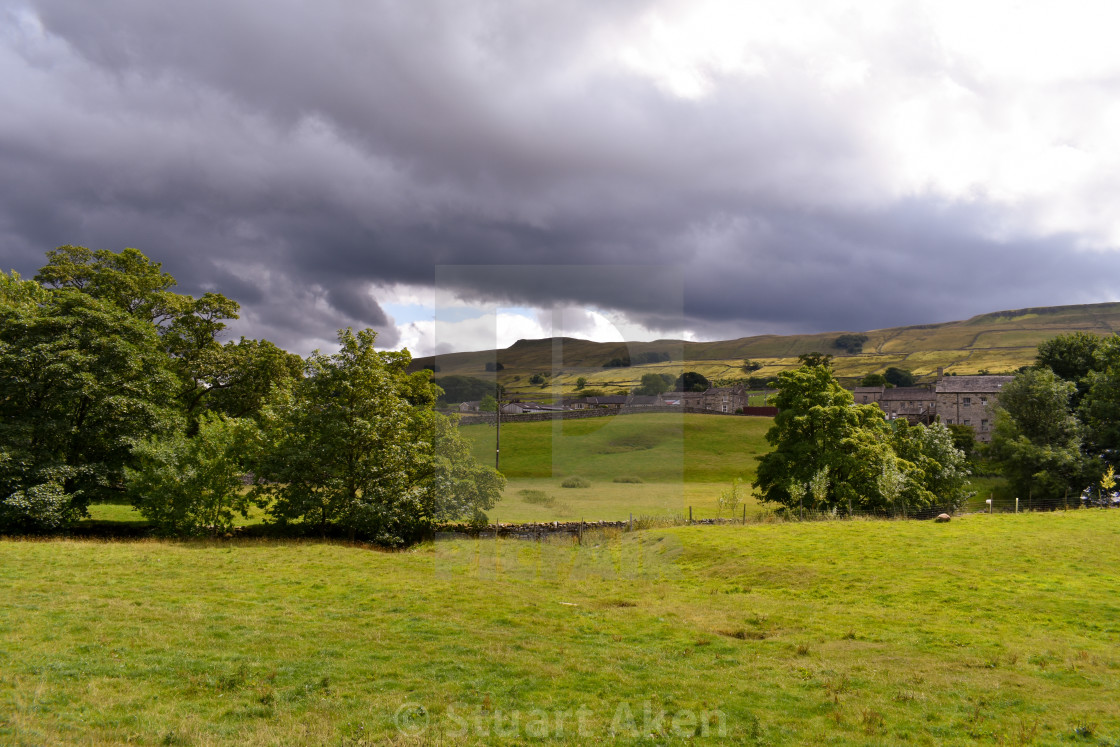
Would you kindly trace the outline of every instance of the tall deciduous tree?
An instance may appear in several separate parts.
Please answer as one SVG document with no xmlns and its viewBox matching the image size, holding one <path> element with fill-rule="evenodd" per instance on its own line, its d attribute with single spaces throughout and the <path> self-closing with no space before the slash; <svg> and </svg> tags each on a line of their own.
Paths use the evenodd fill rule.
<svg viewBox="0 0 1120 747">
<path fill-rule="evenodd" d="M 839 386 L 828 366 L 806 365 L 795 371 L 779 374 L 775 403 L 780 409 L 766 438 L 775 449 L 761 458 L 755 484 L 762 499 L 794 508 L 808 495 L 813 495 L 813 509 L 846 513 L 867 510 L 893 512 L 957 506 L 964 498 L 965 456 L 953 446 L 951 434 L 943 426 L 907 426 L 904 420 L 888 424 L 877 405 L 854 405 L 851 393 Z"/>
<path fill-rule="evenodd" d="M 399 545 L 419 537 L 435 522 L 457 516 L 474 518 L 497 502 L 504 479 L 492 469 L 475 464 L 456 429 L 433 409 L 439 390 L 430 381 L 428 371 L 408 375 L 409 353 L 379 352 L 374 349 L 375 333 L 369 330 L 354 332 L 348 329 L 339 333 L 340 351 L 332 356 L 314 352 L 307 362 L 307 375 L 287 390 L 277 389 L 264 414 L 267 447 L 257 470 L 257 494 L 278 521 L 308 525 L 323 533 L 340 527 L 352 538 L 360 534 L 385 544 Z"/>
<path fill-rule="evenodd" d="M 842 388 L 833 376 L 830 366 L 804 364 L 799 370 L 783 372 L 778 377 L 778 393 L 773 400 L 780 410 L 765 438 L 775 448 L 760 459 L 755 486 L 763 500 L 794 506 L 798 502 L 790 490 L 790 485 L 803 486 L 806 491 L 816 475 L 825 471 L 829 476 L 826 492 L 816 498 L 817 508 L 825 510 L 866 508 L 877 496 L 876 482 L 885 453 L 889 452 L 887 423 L 877 405 L 854 405 L 851 393 Z"/>
<path fill-rule="evenodd" d="M 1079 493 L 1088 471 L 1099 471 L 1082 455 L 1082 426 L 1070 410 L 1070 401 L 1076 390 L 1075 383 L 1061 380 L 1049 367 L 1021 372 L 1001 389 L 995 416 L 995 426 L 991 446 L 991 455 L 1000 463 L 1009 482 L 1019 495 L 1055 499 L 1071 491 Z"/>
<path fill-rule="evenodd" d="M 1055 375 L 1064 380 L 1075 384 L 1077 389 L 1071 397 L 1070 406 L 1076 408 L 1089 387 L 1088 377 L 1090 373 L 1100 369 L 1098 354 L 1107 338 L 1084 332 L 1075 332 L 1057 336 L 1045 341 L 1039 345 L 1036 366 L 1042 368 L 1049 368 Z"/>
<path fill-rule="evenodd" d="M 1084 437 L 1086 452 L 1100 456 L 1105 462 L 1120 467 L 1120 335 L 1107 338 L 1101 338 L 1095 348 L 1092 364 L 1069 369 L 1072 375 L 1083 373 L 1080 378 L 1074 381 L 1078 388 L 1070 403 L 1080 394 L 1081 398 L 1075 413 L 1085 428 Z"/>
<path fill-rule="evenodd" d="M 153 325 L 105 301 L 75 290 L 65 289 L 45 293 L 34 303 L 0 303 L 0 448 L 8 458 L 0 480 L 0 501 L 17 494 L 68 495 L 71 515 L 81 515 L 90 501 L 118 496 L 122 486 L 122 470 L 130 457 L 132 445 L 146 435 L 163 433 L 179 425 L 172 404 L 177 386 Z"/>
</svg>

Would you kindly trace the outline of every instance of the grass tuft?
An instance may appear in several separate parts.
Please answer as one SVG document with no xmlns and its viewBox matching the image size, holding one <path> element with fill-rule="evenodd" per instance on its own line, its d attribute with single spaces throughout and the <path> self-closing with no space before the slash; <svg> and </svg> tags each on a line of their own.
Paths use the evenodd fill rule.
<svg viewBox="0 0 1120 747">
<path fill-rule="evenodd" d="M 542 490 L 534 489 L 522 489 L 517 492 L 521 499 L 528 504 L 549 507 L 555 507 L 557 502 L 555 498 L 549 495 Z"/>
</svg>

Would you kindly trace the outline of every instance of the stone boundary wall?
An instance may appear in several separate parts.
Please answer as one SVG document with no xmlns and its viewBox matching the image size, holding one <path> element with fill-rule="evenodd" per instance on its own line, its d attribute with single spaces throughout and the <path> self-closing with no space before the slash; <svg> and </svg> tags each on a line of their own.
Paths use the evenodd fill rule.
<svg viewBox="0 0 1120 747">
<path fill-rule="evenodd" d="M 681 413 L 723 416 L 734 416 L 738 413 L 725 413 L 699 408 L 672 406 L 638 406 L 640 407 L 602 408 L 556 412 L 531 413 L 512 415 L 502 415 L 502 423 L 547 421 L 555 419 L 578 419 L 649 413 Z M 484 423 L 493 423 L 497 416 L 492 413 L 463 413 L 461 417 L 461 423 L 466 425 Z M 742 415 L 772 417 L 778 414 L 778 407 L 744 407 Z"/>
</svg>

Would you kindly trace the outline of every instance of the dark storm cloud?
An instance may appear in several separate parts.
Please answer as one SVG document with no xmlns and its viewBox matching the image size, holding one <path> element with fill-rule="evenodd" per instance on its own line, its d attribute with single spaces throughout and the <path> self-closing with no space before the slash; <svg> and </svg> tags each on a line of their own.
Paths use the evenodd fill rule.
<svg viewBox="0 0 1120 747">
<path fill-rule="evenodd" d="M 442 276 L 464 295 L 536 306 L 561 303 L 621 310 L 652 329 L 689 327 L 706 336 L 735 336 L 764 331 L 858 329 L 950 319 L 1007 307 L 1100 300 L 1113 292 L 1100 280 L 1118 269 L 1114 256 L 1077 251 L 1078 236 L 991 238 L 1006 209 L 979 199 L 960 204 L 938 196 L 874 199 L 884 168 L 852 102 L 821 97 L 813 69 L 791 66 L 778 75 L 724 80 L 703 100 L 681 99 L 614 63 L 615 48 L 649 2 L 535 4 L 526 2 L 208 2 L 168 5 L 133 0 L 1 2 L 0 77 L 0 263 L 32 273 L 47 249 L 68 242 L 116 249 L 134 245 L 165 264 L 187 292 L 218 289 L 243 303 L 242 333 L 268 337 L 301 352 L 329 343 L 340 326 L 374 326 L 387 346 L 399 338 L 374 289 L 389 284 L 432 285 L 440 267 L 470 265 L 620 265 L 630 268 L 624 282 L 611 272 L 521 273 L 515 283 L 486 272 Z M 899 51 L 901 63 L 921 71 L 934 45 L 924 42 Z"/>
</svg>

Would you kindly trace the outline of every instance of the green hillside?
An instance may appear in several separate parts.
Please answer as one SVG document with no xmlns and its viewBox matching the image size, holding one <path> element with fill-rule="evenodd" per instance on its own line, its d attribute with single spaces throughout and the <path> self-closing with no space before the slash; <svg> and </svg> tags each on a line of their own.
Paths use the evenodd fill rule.
<svg viewBox="0 0 1120 747">
<path fill-rule="evenodd" d="M 659 341 L 635 343 L 599 343 L 569 338 L 534 340 L 521 340 L 506 349 L 441 355 L 435 358 L 416 359 L 415 368 L 436 364 L 441 375 L 458 374 L 484 378 L 496 375 L 486 371 L 487 364 L 502 363 L 498 378 L 509 390 L 521 394 L 537 393 L 544 396 L 560 391 L 571 393 L 579 376 L 588 380 L 588 386 L 612 391 L 635 386 L 645 372 L 678 374 L 683 368 L 699 371 L 710 379 L 743 377 L 742 360 L 749 358 L 764 365 L 753 375 L 769 376 L 796 365 L 797 355 L 816 351 L 834 354 L 837 376 L 854 377 L 896 366 L 908 369 L 921 376 L 932 377 L 941 366 L 949 373 L 968 374 L 1013 370 L 1034 360 L 1037 344 L 1055 335 L 1079 330 L 1108 336 L 1120 330 L 1120 303 L 1035 308 L 996 312 L 961 321 L 867 331 L 862 354 L 846 355 L 833 344 L 844 331 L 799 335 L 767 335 L 712 342 Z M 637 357 L 644 353 L 668 353 L 669 362 L 609 368 L 602 367 L 613 358 Z M 550 377 L 544 386 L 529 386 L 527 378 L 536 372 Z M 559 352 L 558 366 L 552 363 Z"/>
</svg>

